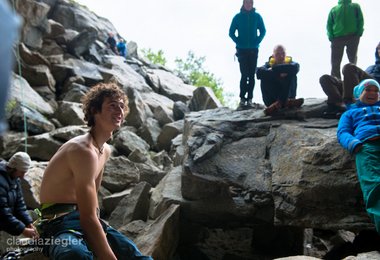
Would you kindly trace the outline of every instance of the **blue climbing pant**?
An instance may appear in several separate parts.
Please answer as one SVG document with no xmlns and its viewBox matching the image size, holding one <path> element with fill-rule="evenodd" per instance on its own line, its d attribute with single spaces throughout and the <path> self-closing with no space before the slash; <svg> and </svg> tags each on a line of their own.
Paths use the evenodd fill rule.
<svg viewBox="0 0 380 260">
<path fill-rule="evenodd" d="M 44 254 L 51 259 L 60 260 L 90 260 L 94 259 L 94 256 L 87 244 L 79 221 L 79 212 L 76 210 L 64 216 L 51 221 L 49 223 L 43 224 L 42 231 L 42 236 L 45 240 L 45 244 L 43 250 Z M 134 243 L 124 235 L 119 232 L 110 226 L 102 223 L 109 245 L 118 259 L 145 260 L 154 260 L 149 256 L 143 256 Z"/>
<path fill-rule="evenodd" d="M 365 204 L 367 212 L 374 223 L 376 227 L 377 232 L 380 233 L 380 139 L 375 141 L 365 142 L 360 152 L 357 153 L 356 158 L 356 165 L 358 177 L 362 191 Z"/>
</svg>

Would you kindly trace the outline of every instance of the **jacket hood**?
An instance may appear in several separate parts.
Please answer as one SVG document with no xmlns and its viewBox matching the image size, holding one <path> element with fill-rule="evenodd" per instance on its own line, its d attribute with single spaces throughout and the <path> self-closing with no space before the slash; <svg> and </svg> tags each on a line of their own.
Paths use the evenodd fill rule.
<svg viewBox="0 0 380 260">
<path fill-rule="evenodd" d="M 252 10 L 248 11 L 245 9 L 244 10 L 244 6 L 242 6 L 240 10 L 241 13 L 248 13 L 255 12 L 255 8 L 252 8 Z"/>
<path fill-rule="evenodd" d="M 352 3 L 352 0 L 339 0 L 338 3 L 339 4 L 348 4 Z"/>
</svg>

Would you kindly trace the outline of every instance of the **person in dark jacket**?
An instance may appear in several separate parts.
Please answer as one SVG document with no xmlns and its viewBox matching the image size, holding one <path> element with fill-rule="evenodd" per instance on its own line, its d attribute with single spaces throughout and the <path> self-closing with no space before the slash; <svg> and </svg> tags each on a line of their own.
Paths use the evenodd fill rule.
<svg viewBox="0 0 380 260">
<path fill-rule="evenodd" d="M 31 160 L 28 154 L 23 152 L 17 152 L 10 158 L 8 162 L 4 161 L 0 162 L 0 229 L 12 235 L 17 236 L 22 234 L 23 236 L 31 238 L 37 238 L 38 236 L 36 229 L 32 223 L 32 219 L 28 213 L 26 207 L 21 189 L 20 178 L 23 178 L 30 166 Z"/>
<path fill-rule="evenodd" d="M 375 64 L 368 67 L 365 71 L 355 65 L 351 63 L 347 64 L 343 67 L 343 81 L 335 77 L 326 74 L 320 77 L 319 81 L 322 88 L 328 97 L 327 102 L 328 108 L 324 115 L 327 117 L 344 112 L 348 106 L 354 102 L 353 95 L 353 90 L 355 86 L 359 84 L 362 80 L 367 79 L 374 79 L 380 84 L 380 41 L 376 47 L 375 54 Z"/>
<path fill-rule="evenodd" d="M 107 42 L 107 46 L 117 55 L 118 55 L 117 44 L 116 39 L 115 41 L 114 34 L 111 32 L 109 32 L 108 37 L 106 41 Z"/>
<path fill-rule="evenodd" d="M 362 191 L 367 213 L 375 224 L 377 232 L 380 233 L 380 141 L 380 108 L 379 93 L 380 85 L 375 79 L 366 79 L 354 88 L 354 97 L 358 100 L 355 104 L 349 107 L 347 111 L 343 113 L 340 119 L 337 130 L 337 137 L 340 144 L 351 153 L 355 155 L 355 160 L 358 178 Z"/>
<path fill-rule="evenodd" d="M 257 69 L 257 78 L 261 80 L 261 90 L 264 103 L 267 107 L 263 112 L 267 115 L 271 115 L 280 109 L 285 107 L 287 108 L 300 107 L 304 101 L 302 98 L 296 100 L 297 80 L 297 74 L 299 71 L 299 64 L 293 61 L 290 56 L 286 56 L 285 47 L 281 45 L 276 45 L 273 50 L 273 54 L 265 64 Z"/>
<path fill-rule="evenodd" d="M 337 5 L 332 8 L 329 13 L 326 27 L 328 38 L 331 43 L 331 75 L 337 78 L 341 78 L 340 67 L 345 47 L 349 62 L 355 64 L 357 61 L 357 54 L 359 42 L 364 30 L 364 20 L 360 5 L 356 3 L 352 3 L 352 0 L 339 0 Z"/>
<path fill-rule="evenodd" d="M 261 16 L 253 7 L 253 0 L 244 0 L 240 12 L 234 16 L 229 29 L 229 35 L 236 45 L 236 55 L 238 58 L 241 74 L 240 87 L 240 102 L 239 106 L 241 107 L 245 106 L 252 107 L 252 101 L 255 82 L 255 74 L 257 66 L 258 52 L 258 48 L 266 33 L 265 25 Z M 236 30 L 238 34 L 236 37 Z"/>
</svg>

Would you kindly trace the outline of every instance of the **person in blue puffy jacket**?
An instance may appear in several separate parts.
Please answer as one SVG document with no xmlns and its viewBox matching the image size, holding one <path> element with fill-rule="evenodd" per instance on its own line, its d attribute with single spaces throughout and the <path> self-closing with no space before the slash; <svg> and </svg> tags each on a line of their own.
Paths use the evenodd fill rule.
<svg viewBox="0 0 380 260">
<path fill-rule="evenodd" d="M 380 85 L 375 79 L 367 79 L 362 81 L 355 87 L 353 92 L 354 96 L 357 100 L 355 104 L 351 105 L 346 112 L 344 112 L 340 119 L 337 131 L 337 137 L 340 144 L 351 153 L 355 155 L 356 166 L 358 178 L 360 183 L 367 212 L 375 224 L 377 232 L 380 232 L 380 140 L 380 108 L 379 93 Z"/>
</svg>

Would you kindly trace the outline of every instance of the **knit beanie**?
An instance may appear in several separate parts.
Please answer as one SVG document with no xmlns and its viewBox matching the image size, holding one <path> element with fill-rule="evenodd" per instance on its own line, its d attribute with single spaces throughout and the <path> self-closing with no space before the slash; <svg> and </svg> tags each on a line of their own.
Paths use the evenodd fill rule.
<svg viewBox="0 0 380 260">
<path fill-rule="evenodd" d="M 28 154 L 24 152 L 17 152 L 10 158 L 7 164 L 8 167 L 13 169 L 17 169 L 19 171 L 27 172 L 31 164 L 31 160 Z"/>
<path fill-rule="evenodd" d="M 380 86 L 378 82 L 376 80 L 372 79 L 367 79 L 362 81 L 354 88 L 354 94 L 353 92 L 355 98 L 358 99 L 364 90 L 367 86 L 374 86 L 378 88 L 380 91 Z"/>
</svg>

